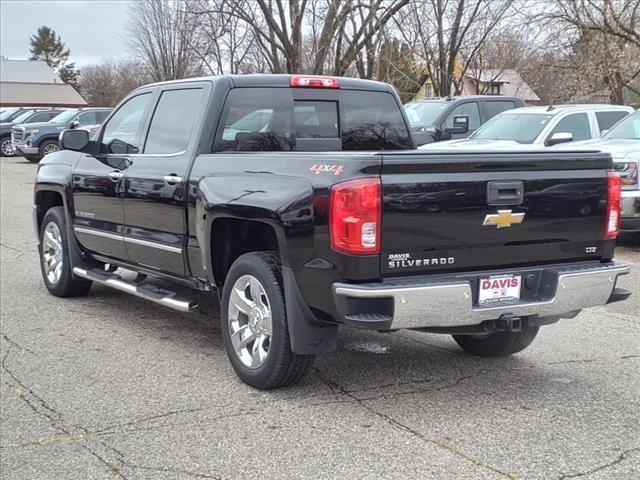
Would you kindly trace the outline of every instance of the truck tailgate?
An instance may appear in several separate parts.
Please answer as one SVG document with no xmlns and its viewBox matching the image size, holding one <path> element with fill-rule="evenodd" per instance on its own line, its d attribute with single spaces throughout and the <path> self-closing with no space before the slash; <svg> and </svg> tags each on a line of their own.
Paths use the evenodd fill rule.
<svg viewBox="0 0 640 480">
<path fill-rule="evenodd" d="M 384 154 L 381 175 L 383 198 L 381 268 L 383 276 L 417 273 L 478 270 L 498 267 L 611 258 L 614 242 L 604 238 L 607 194 L 607 170 L 611 168 L 611 159 L 607 154 L 595 153 L 500 152 L 416 153 Z"/>
</svg>

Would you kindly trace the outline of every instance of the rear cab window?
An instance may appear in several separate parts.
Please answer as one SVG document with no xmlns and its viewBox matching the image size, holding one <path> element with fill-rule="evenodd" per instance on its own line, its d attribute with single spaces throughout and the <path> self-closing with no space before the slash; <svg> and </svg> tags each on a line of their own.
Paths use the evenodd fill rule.
<svg viewBox="0 0 640 480">
<path fill-rule="evenodd" d="M 230 151 L 308 151 L 409 149 L 412 145 L 409 133 L 399 106 L 392 95 L 386 92 L 354 90 L 302 89 L 297 90 L 286 88 L 251 87 L 232 89 L 227 96 L 213 146 L 213 152 Z"/>
</svg>

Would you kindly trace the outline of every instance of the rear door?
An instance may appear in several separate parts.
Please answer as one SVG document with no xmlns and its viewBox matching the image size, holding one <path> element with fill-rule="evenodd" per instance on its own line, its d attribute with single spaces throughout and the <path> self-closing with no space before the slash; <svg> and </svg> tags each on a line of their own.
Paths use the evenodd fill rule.
<svg viewBox="0 0 640 480">
<path fill-rule="evenodd" d="M 125 224 L 124 215 L 124 176 L 134 154 L 142 150 L 142 133 L 152 101 L 153 91 L 146 91 L 135 95 L 124 102 L 105 124 L 99 140 L 99 152 L 95 154 L 83 154 L 74 170 L 72 186 L 74 205 L 74 229 L 78 240 L 86 249 L 99 254 L 121 260 L 127 260 L 128 256 L 124 244 Z"/>
<path fill-rule="evenodd" d="M 596 111 L 595 115 L 598 127 L 598 131 L 601 136 L 604 131 L 608 130 L 620 120 L 629 114 L 630 112 L 625 111 L 621 110 L 616 110 L 608 111 L 605 110 L 601 111 Z"/>
<path fill-rule="evenodd" d="M 201 119 L 210 86 L 208 82 L 195 82 L 168 86 L 160 90 L 151 117 L 142 152 L 131 157 L 126 173 L 124 200 L 124 212 L 126 227 L 124 240 L 130 261 L 148 267 L 172 274 L 185 275 L 184 253 L 186 239 L 186 195 L 185 186 L 190 160 L 194 155 L 198 137 L 194 131 L 195 126 L 202 124 Z"/>
<path fill-rule="evenodd" d="M 481 102 L 484 111 L 484 115 L 483 122 L 484 123 L 498 114 L 504 111 L 516 108 L 515 102 L 511 100 L 489 100 Z"/>
</svg>

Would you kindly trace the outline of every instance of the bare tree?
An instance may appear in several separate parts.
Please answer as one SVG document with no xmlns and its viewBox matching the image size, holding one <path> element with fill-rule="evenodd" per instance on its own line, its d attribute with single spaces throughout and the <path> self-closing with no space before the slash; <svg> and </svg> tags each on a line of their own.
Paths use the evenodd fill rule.
<svg viewBox="0 0 640 480">
<path fill-rule="evenodd" d="M 91 106 L 116 106 L 123 97 L 136 88 L 152 81 L 143 65 L 138 61 L 132 60 L 105 60 L 98 64 L 88 65 L 82 69 L 80 77 L 80 91 Z"/>
<path fill-rule="evenodd" d="M 562 86 L 571 96 L 586 99 L 597 97 L 604 91 L 611 103 L 622 104 L 625 100 L 625 90 L 640 95 L 636 85 L 640 75 L 640 0 L 557 0 L 538 15 L 550 31 L 548 44 L 556 50 L 569 53 L 564 55 L 556 55 L 552 66 L 562 72 Z"/>
<path fill-rule="evenodd" d="M 133 2 L 130 11 L 130 21 L 128 27 L 128 32 L 131 38 L 131 44 L 136 54 L 145 64 L 154 80 L 159 81 L 183 78 L 199 74 L 203 63 L 202 58 L 197 52 L 197 44 L 200 40 L 198 36 L 200 32 L 197 18 L 190 15 L 185 7 L 186 0 L 139 0 Z"/>
<path fill-rule="evenodd" d="M 579 30 L 597 32 L 610 37 L 617 37 L 625 43 L 632 44 L 640 48 L 640 0 L 556 0 L 544 14 L 545 18 L 559 19 Z"/>
<path fill-rule="evenodd" d="M 509 16 L 515 13 L 513 0 L 415 0 L 408 9 L 396 16 L 395 21 L 398 33 L 406 44 L 415 45 L 414 53 L 419 61 L 424 64 L 423 81 L 430 79 L 436 95 L 445 96 L 453 92 L 460 93 L 464 76 L 491 33 L 501 26 Z"/>
<path fill-rule="evenodd" d="M 385 26 L 399 10 L 409 4 L 410 0 L 371 0 L 367 2 L 356 0 L 203 0 L 189 7 L 190 12 L 210 19 L 207 24 L 212 25 L 226 16 L 235 17 L 253 32 L 252 44 L 253 54 L 258 53 L 266 63 L 269 70 L 274 73 L 306 73 L 343 75 L 353 66 L 364 49 L 373 48 L 371 41 Z"/>
</svg>

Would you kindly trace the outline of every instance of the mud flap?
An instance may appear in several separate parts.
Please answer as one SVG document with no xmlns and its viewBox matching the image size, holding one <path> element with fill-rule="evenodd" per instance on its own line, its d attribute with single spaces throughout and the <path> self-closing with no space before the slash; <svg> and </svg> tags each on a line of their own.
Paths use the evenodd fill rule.
<svg viewBox="0 0 640 480">
<path fill-rule="evenodd" d="M 291 348 L 294 353 L 302 355 L 308 355 L 332 352 L 336 350 L 338 325 L 320 324 L 307 306 L 297 285 L 293 271 L 289 268 L 283 266 L 282 271 L 285 294 L 285 300 Z"/>
</svg>

